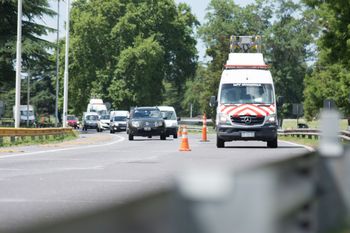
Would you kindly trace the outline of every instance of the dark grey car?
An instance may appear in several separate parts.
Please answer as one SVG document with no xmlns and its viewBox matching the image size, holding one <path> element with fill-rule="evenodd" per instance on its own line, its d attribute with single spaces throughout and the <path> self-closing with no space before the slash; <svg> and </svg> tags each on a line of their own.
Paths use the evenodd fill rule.
<svg viewBox="0 0 350 233">
<path fill-rule="evenodd" d="M 141 136 L 150 138 L 153 136 L 160 136 L 161 141 L 166 139 L 166 131 L 165 124 L 160 111 L 157 107 L 136 107 L 131 111 L 127 127 L 127 132 L 129 136 L 129 140 L 133 140 L 135 136 Z"/>
</svg>

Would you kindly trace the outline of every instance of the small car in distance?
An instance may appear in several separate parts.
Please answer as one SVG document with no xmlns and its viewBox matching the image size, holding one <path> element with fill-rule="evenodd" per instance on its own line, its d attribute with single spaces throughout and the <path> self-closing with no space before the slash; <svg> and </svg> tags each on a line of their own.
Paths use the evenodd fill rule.
<svg viewBox="0 0 350 233">
<path fill-rule="evenodd" d="M 79 125 L 78 121 L 78 118 L 74 115 L 67 115 L 67 125 L 74 128 L 75 129 L 79 128 L 78 123 Z"/>
<path fill-rule="evenodd" d="M 162 116 L 165 122 L 166 130 L 166 135 L 168 138 L 171 134 L 176 140 L 177 136 L 178 126 L 178 121 L 175 110 L 173 107 L 169 106 L 158 106 L 158 107 L 162 114 Z"/>
<path fill-rule="evenodd" d="M 87 129 L 97 129 L 97 126 L 99 118 L 98 114 L 95 112 L 85 112 L 83 116 L 82 129 L 83 131 L 87 131 Z"/>
<path fill-rule="evenodd" d="M 124 116 L 112 116 L 110 120 L 110 133 L 114 134 L 113 133 L 121 131 L 125 131 L 127 126 L 127 117 L 126 115 Z"/>
<path fill-rule="evenodd" d="M 99 116 L 99 119 L 97 123 L 97 132 L 102 132 L 104 130 L 108 130 L 110 127 L 110 115 L 107 114 Z"/>
<path fill-rule="evenodd" d="M 166 140 L 166 132 L 165 123 L 162 117 L 160 110 L 156 107 L 136 107 L 131 111 L 127 126 L 127 131 L 129 140 L 134 140 L 134 136 L 141 136 L 145 137 L 152 138 L 152 136 L 160 136 L 160 140 Z"/>
</svg>

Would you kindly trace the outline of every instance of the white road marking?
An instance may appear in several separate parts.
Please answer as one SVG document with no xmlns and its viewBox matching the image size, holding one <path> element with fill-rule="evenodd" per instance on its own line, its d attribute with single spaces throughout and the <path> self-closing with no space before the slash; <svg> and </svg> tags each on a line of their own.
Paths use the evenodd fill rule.
<svg viewBox="0 0 350 233">
<path fill-rule="evenodd" d="M 0 159 L 18 157 L 32 155 L 38 154 L 42 154 L 56 152 L 74 150 L 80 149 L 83 147 L 84 149 L 89 148 L 94 148 L 108 146 L 118 143 L 119 143 L 125 140 L 125 138 L 118 135 L 114 135 L 120 138 L 115 141 L 113 141 L 105 144 L 91 145 L 85 145 L 77 147 L 64 148 L 51 150 L 40 151 L 23 153 L 19 154 L 15 154 L 0 156 Z"/>
<path fill-rule="evenodd" d="M 84 180 L 80 180 L 78 181 L 88 182 L 92 182 L 105 183 L 103 182 L 112 183 L 132 183 L 141 182 L 141 180 L 131 179 L 82 179 Z"/>
<path fill-rule="evenodd" d="M 279 140 L 278 141 L 290 144 L 296 146 L 304 147 L 306 149 L 311 152 L 313 152 L 316 150 L 314 148 L 304 145 L 291 142 L 287 141 Z"/>
</svg>

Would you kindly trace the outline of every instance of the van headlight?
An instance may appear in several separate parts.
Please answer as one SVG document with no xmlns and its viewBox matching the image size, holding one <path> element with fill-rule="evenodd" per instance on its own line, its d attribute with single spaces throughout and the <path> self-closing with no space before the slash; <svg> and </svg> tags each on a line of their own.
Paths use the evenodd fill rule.
<svg viewBox="0 0 350 233">
<path fill-rule="evenodd" d="M 267 122 L 272 123 L 276 123 L 277 117 L 276 119 L 276 114 L 272 114 L 268 116 L 267 117 Z"/>
<path fill-rule="evenodd" d="M 140 122 L 138 121 L 133 121 L 131 122 L 132 126 L 138 128 L 136 127 L 140 127 Z"/>
<path fill-rule="evenodd" d="M 219 124 L 230 124 L 231 122 L 230 116 L 224 113 L 219 113 Z"/>
</svg>

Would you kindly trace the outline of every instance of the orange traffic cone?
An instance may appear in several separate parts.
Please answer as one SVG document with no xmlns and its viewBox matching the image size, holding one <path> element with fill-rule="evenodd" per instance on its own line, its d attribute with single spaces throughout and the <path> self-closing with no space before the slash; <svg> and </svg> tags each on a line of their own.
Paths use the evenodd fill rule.
<svg viewBox="0 0 350 233">
<path fill-rule="evenodd" d="M 204 112 L 203 118 L 203 122 L 202 133 L 202 137 L 201 142 L 205 142 L 209 141 L 207 139 L 207 120 L 206 115 Z"/>
<path fill-rule="evenodd" d="M 187 128 L 188 127 L 184 126 L 182 128 L 182 140 L 179 151 L 191 151 L 191 149 L 189 147 L 188 137 Z"/>
<path fill-rule="evenodd" d="M 178 129 L 177 135 L 179 136 L 177 137 L 182 137 L 182 125 L 180 125 Z"/>
</svg>

